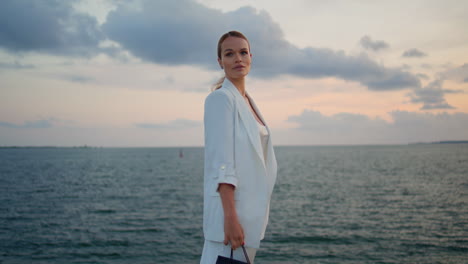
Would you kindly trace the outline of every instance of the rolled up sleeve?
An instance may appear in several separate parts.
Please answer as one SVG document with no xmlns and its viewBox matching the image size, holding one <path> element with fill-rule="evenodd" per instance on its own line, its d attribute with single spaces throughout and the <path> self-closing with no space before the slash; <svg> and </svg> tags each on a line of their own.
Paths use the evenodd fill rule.
<svg viewBox="0 0 468 264">
<path fill-rule="evenodd" d="M 210 186 L 205 186 L 211 195 L 219 195 L 218 190 L 219 184 L 224 183 L 230 184 L 237 188 L 238 182 L 238 178 L 236 174 L 234 159 L 234 120 L 235 114 L 234 101 L 226 94 L 220 91 L 216 91 L 208 95 L 205 101 L 204 114 L 205 155 L 205 185 L 208 184 Z"/>
</svg>

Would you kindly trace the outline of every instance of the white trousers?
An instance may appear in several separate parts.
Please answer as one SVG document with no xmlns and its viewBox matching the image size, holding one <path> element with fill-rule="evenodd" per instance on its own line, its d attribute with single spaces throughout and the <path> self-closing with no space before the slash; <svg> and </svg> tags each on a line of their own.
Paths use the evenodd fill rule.
<svg viewBox="0 0 468 264">
<path fill-rule="evenodd" d="M 221 242 L 216 242 L 208 240 L 205 240 L 203 251 L 201 259 L 200 264 L 215 264 L 218 256 L 219 255 L 227 257 L 230 257 L 231 249 L 231 245 L 225 245 Z M 233 258 L 237 260 L 246 261 L 242 247 L 240 247 L 233 251 Z M 255 248 L 251 248 L 245 247 L 248 256 L 251 263 L 253 264 L 257 249 Z"/>
</svg>

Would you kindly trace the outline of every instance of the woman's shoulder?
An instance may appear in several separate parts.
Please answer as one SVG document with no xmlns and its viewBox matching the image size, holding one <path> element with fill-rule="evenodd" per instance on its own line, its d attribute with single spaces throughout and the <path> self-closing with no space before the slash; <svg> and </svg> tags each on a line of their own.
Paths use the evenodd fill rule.
<svg viewBox="0 0 468 264">
<path fill-rule="evenodd" d="M 235 107 L 235 99 L 233 95 L 228 91 L 226 91 L 226 89 L 221 88 L 212 92 L 206 97 L 205 102 L 205 111 L 212 112 L 214 112 L 231 111 L 236 108 Z"/>
<path fill-rule="evenodd" d="M 227 89 L 220 88 L 214 91 L 213 91 L 206 97 L 205 102 L 212 101 L 225 101 L 232 102 L 234 101 L 234 97 L 232 95 Z"/>
</svg>

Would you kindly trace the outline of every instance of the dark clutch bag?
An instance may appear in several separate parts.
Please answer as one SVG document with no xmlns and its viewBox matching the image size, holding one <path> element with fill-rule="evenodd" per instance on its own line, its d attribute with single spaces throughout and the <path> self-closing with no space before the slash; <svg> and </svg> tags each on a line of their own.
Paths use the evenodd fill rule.
<svg viewBox="0 0 468 264">
<path fill-rule="evenodd" d="M 248 256 L 244 246 L 242 246 L 245 258 L 246 258 L 247 262 L 236 260 L 233 259 L 233 251 L 231 247 L 231 251 L 230 258 L 229 258 L 222 256 L 218 256 L 216 263 L 217 264 L 251 264 L 251 263 Z"/>
</svg>

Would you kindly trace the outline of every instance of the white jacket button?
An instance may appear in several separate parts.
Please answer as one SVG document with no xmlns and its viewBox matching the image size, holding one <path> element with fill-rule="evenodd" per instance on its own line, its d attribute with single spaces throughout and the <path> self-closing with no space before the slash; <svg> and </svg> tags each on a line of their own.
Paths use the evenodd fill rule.
<svg viewBox="0 0 468 264">
<path fill-rule="evenodd" d="M 225 169 L 225 165 L 223 165 L 220 167 L 222 171 L 223 170 Z"/>
</svg>

